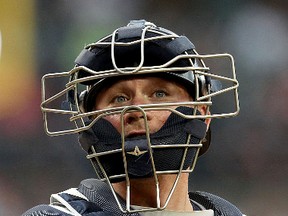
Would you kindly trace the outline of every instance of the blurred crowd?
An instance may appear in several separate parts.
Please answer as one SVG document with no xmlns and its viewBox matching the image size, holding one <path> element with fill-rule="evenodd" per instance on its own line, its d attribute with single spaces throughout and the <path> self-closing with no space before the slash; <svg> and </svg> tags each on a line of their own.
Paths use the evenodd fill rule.
<svg viewBox="0 0 288 216">
<path fill-rule="evenodd" d="M 121 1 L 88 0 L 84 3 L 76 0 L 65 0 L 55 1 L 43 0 L 39 1 L 25 0 L 33 8 L 28 12 L 34 15 L 21 21 L 20 32 L 14 26 L 3 28 L 5 24 L 23 10 L 15 0 L 6 5 L 6 1 L 0 0 L 0 13 L 6 10 L 7 18 L 3 12 L 0 22 L 0 33 L 2 33 L 2 52 L 0 56 L 1 85 L 7 87 L 1 88 L 0 120 L 0 215 L 11 216 L 18 215 L 36 204 L 49 202 L 49 195 L 71 187 L 77 187 L 81 179 L 96 177 L 89 161 L 85 159 L 85 154 L 78 145 L 76 136 L 68 136 L 51 138 L 44 133 L 40 105 L 40 80 L 43 75 L 49 72 L 67 71 L 73 67 L 74 60 L 85 44 L 95 41 L 120 26 L 127 24 L 129 20 L 142 18 L 186 36 L 195 44 L 199 53 L 230 53 L 235 57 L 237 77 L 240 83 L 239 94 L 241 111 L 239 116 L 233 119 L 215 120 L 212 124 L 213 139 L 211 148 L 205 156 L 201 157 L 195 171 L 191 176 L 191 190 L 203 190 L 220 195 L 234 203 L 247 215 L 278 216 L 285 216 L 288 190 L 287 180 L 288 176 L 288 148 L 286 144 L 288 124 L 287 100 L 288 90 L 288 3 L 283 0 L 267 1 L 230 0 L 218 1 L 209 0 L 183 1 L 148 0 L 138 1 L 129 0 Z M 20 40 L 23 47 L 13 54 L 13 59 L 8 63 L 5 54 L 13 44 L 6 44 L 5 31 L 9 31 L 12 38 Z M 22 68 L 13 69 L 14 64 L 24 58 L 25 52 L 30 52 L 33 59 L 33 65 L 29 71 Z M 30 82 L 23 87 L 23 79 L 8 79 L 9 73 L 21 77 L 29 78 Z M 34 22 L 29 34 L 24 34 L 26 24 L 30 24 Z M 29 48 L 24 46 L 27 40 L 32 34 L 33 40 Z M 3 63 L 11 65 L 4 70 L 1 66 Z M 9 92 L 14 92 L 7 100 Z"/>
</svg>

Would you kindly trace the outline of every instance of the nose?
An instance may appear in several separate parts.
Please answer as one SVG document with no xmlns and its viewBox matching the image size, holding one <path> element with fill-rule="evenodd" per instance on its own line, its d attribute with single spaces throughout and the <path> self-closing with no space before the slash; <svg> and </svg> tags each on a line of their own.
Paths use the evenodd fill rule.
<svg viewBox="0 0 288 216">
<path fill-rule="evenodd" d="M 148 112 L 141 109 L 141 108 L 134 105 L 133 107 L 128 108 L 125 112 L 124 117 L 124 121 L 125 125 L 130 124 L 137 123 L 135 122 L 142 124 L 144 123 L 145 117 L 146 115 L 147 121 L 150 121 L 152 117 L 150 112 L 148 110 Z"/>
<path fill-rule="evenodd" d="M 144 111 L 140 108 L 136 106 L 143 104 L 147 104 L 149 103 L 149 99 L 148 98 L 145 94 L 137 92 L 134 96 L 130 102 L 130 105 L 134 107 L 135 108 L 132 108 L 128 109 L 124 116 L 124 120 L 125 124 L 131 124 L 138 121 L 140 122 L 143 121 L 144 123 L 145 115 L 146 115 L 148 122 L 151 118 L 150 113 Z"/>
<path fill-rule="evenodd" d="M 142 112 L 138 111 L 132 111 L 134 112 L 129 112 L 126 114 L 125 115 L 124 120 L 126 124 L 132 124 L 134 122 L 144 120 L 144 114 Z"/>
<path fill-rule="evenodd" d="M 127 114 L 125 118 L 125 122 L 126 124 L 130 124 L 135 121 L 144 120 L 144 117 L 142 113 L 140 112 L 133 112 L 128 114 Z"/>
</svg>

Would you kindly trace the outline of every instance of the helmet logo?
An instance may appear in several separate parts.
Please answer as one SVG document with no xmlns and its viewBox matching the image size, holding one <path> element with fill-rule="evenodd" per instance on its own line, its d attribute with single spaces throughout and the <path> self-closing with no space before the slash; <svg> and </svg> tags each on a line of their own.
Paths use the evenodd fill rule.
<svg viewBox="0 0 288 216">
<path fill-rule="evenodd" d="M 147 151 L 148 150 L 141 151 L 138 146 L 135 146 L 134 151 L 128 152 L 127 153 L 131 155 L 138 156 L 139 156 L 146 153 Z"/>
</svg>

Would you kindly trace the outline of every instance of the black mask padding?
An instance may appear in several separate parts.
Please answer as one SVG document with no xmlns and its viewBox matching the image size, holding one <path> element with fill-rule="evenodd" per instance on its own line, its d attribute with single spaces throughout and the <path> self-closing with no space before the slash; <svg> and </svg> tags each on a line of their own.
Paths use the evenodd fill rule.
<svg viewBox="0 0 288 216">
<path fill-rule="evenodd" d="M 173 40 L 169 39 L 165 39 L 149 41 L 145 42 L 144 55 L 144 66 L 149 66 L 160 65 L 165 63 L 173 58 L 178 55 L 185 52 L 194 53 L 193 50 L 195 47 L 191 41 L 185 36 L 180 36 Z M 111 57 L 111 47 L 107 45 L 108 46 L 103 46 L 93 47 L 93 49 L 83 49 L 75 61 L 76 65 L 85 66 L 95 71 L 101 71 L 114 69 Z M 117 67 L 121 68 L 130 67 L 134 67 L 138 65 L 141 61 L 141 47 L 140 43 L 136 43 L 128 46 L 114 46 L 114 54 Z M 116 36 L 116 42 L 130 42 L 141 39 L 141 34 L 137 35 L 131 35 L 124 37 L 123 32 L 128 31 L 127 28 L 123 28 L 123 30 L 119 29 L 119 32 Z M 173 67 L 180 67 L 191 66 L 191 63 L 186 59 L 179 59 L 170 66 Z M 85 77 L 91 75 L 90 73 L 80 70 L 77 78 Z M 148 38 L 159 36 L 159 34 L 152 32 L 147 32 L 145 37 Z M 96 79 L 92 81 L 86 81 L 82 83 L 86 85 L 90 85 L 98 81 Z M 111 37 L 109 37 L 102 42 L 111 42 Z M 140 27 L 140 33 L 142 30 Z"/>
<path fill-rule="evenodd" d="M 149 151 L 146 136 L 140 136 L 132 138 L 126 138 L 125 143 L 125 152 L 127 163 L 128 173 L 131 178 L 144 177 L 148 177 L 153 175 L 153 171 L 150 154 L 152 152 L 156 171 L 175 170 L 179 171 L 184 152 L 184 148 L 177 148 L 177 144 L 186 144 L 188 134 L 191 134 L 190 144 L 198 144 L 205 136 L 207 127 L 203 120 L 195 119 L 185 119 L 176 114 L 172 113 L 168 118 L 166 122 L 158 132 L 150 135 L 151 145 L 164 145 L 174 144 L 176 147 L 168 148 L 154 148 L 151 152 Z M 80 133 L 79 137 L 79 141 L 85 151 L 91 154 L 91 146 L 94 146 L 97 153 L 114 150 L 121 148 L 121 136 L 113 126 L 111 123 L 103 119 L 100 119 L 89 129 Z M 100 162 L 104 168 L 108 176 L 121 174 L 125 173 L 122 152 L 104 155 L 99 157 Z M 191 164 L 195 156 L 197 149 L 195 148 L 189 148 L 185 159 L 183 169 L 187 169 Z M 193 108 L 183 107 L 178 107 L 177 110 L 184 114 L 193 114 Z M 96 171 L 101 178 L 104 177 L 97 163 L 94 163 Z M 121 181 L 125 179 L 118 179 L 117 181 Z"/>
</svg>

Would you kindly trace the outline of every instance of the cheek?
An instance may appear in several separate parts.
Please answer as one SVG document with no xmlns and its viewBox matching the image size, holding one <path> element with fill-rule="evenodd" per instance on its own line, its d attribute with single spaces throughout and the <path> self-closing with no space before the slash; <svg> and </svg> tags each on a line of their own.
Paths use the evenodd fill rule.
<svg viewBox="0 0 288 216">
<path fill-rule="evenodd" d="M 152 133 L 154 133 L 158 131 L 165 123 L 171 113 L 170 111 L 153 112 L 153 111 L 149 114 L 152 114 L 150 115 L 154 117 L 149 121 L 150 131 Z"/>
</svg>

